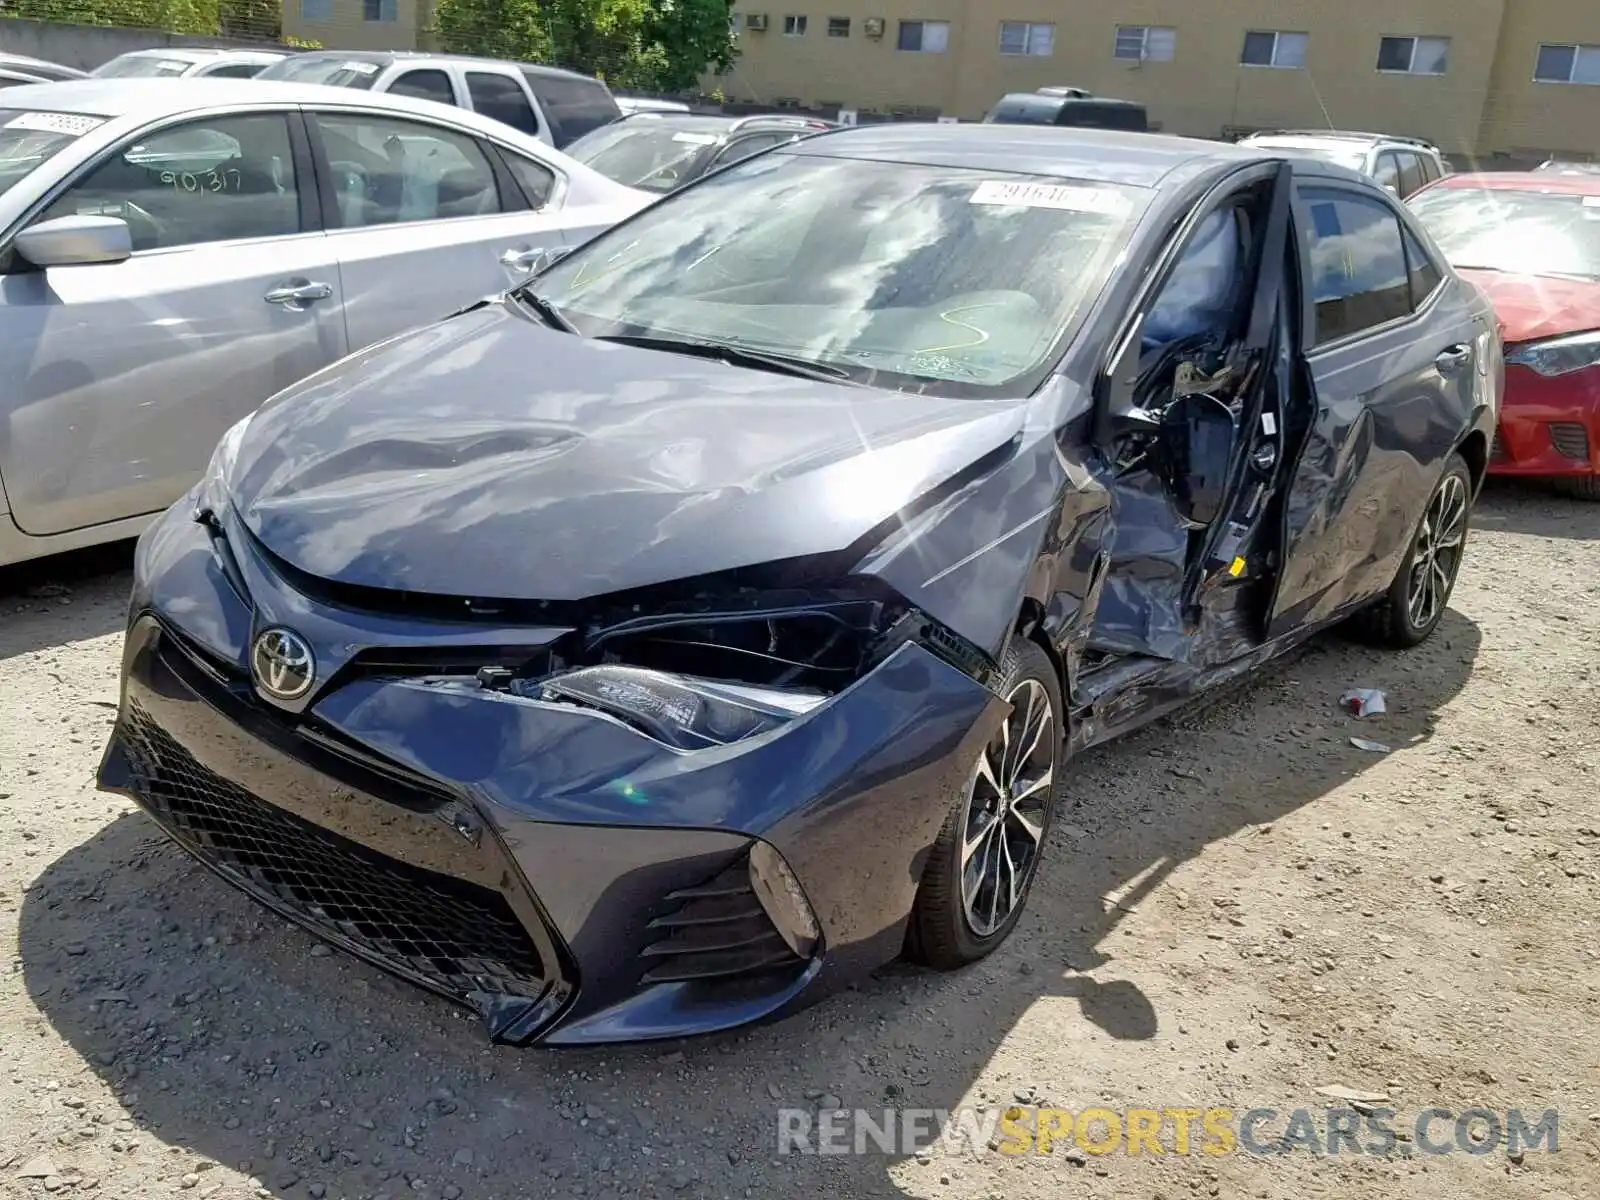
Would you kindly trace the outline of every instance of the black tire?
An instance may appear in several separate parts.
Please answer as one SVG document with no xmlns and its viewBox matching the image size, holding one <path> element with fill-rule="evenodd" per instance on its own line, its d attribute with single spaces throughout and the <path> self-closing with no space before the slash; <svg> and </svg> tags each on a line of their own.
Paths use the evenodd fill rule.
<svg viewBox="0 0 1600 1200">
<path fill-rule="evenodd" d="M 1473 480 L 1469 467 L 1459 455 L 1453 455 L 1436 485 L 1413 536 L 1405 558 L 1393 582 L 1381 598 L 1351 619 L 1350 632 L 1366 642 L 1395 649 L 1411 648 L 1427 640 L 1442 619 L 1459 572 L 1466 545 L 1473 495 Z M 1443 584 L 1436 586 L 1437 601 L 1417 618 L 1414 587 L 1420 556 L 1429 553 L 1428 539 L 1438 536 L 1432 525 L 1447 494 L 1462 496 L 1464 505 L 1459 522 L 1459 541 L 1441 568 L 1445 576 Z M 1435 562 L 1442 552 L 1435 549 Z"/>
<path fill-rule="evenodd" d="M 1065 714 L 1059 677 L 1049 656 L 1033 641 L 1016 636 L 1002 661 L 1002 679 L 997 691 L 1006 698 L 1019 698 L 1007 722 L 1026 721 L 1023 705 L 1041 694 L 1048 698 L 1050 730 L 1041 732 L 1041 746 L 1048 741 L 1050 778 L 1012 808 L 1005 803 L 1011 789 L 989 787 L 989 778 L 1011 774 L 1004 759 L 987 776 L 975 761 L 971 781 L 952 808 L 936 840 L 924 872 L 910 922 L 906 950 L 910 959 L 940 970 L 956 969 L 984 958 L 1005 941 L 1022 915 L 1043 853 L 1064 781 Z M 1033 840 L 1035 848 L 1022 874 L 1015 904 L 992 928 L 976 928 L 968 916 L 963 880 L 963 847 L 973 820 L 986 816 L 1000 829 L 982 833 L 983 844 L 1000 853 Z M 1041 756 L 1029 755 L 1016 771 L 1024 787 L 1040 778 Z M 1001 748 L 999 733 L 980 753 L 987 757 Z M 1007 820 L 999 821 L 989 807 L 1006 806 Z M 1027 829 L 1036 822 L 1039 834 L 1035 840 Z M 973 867 L 980 867 L 981 849 L 974 854 Z"/>
<path fill-rule="evenodd" d="M 1551 481 L 1555 490 L 1564 495 L 1586 501 L 1600 501 L 1600 476 L 1593 475 L 1578 477 L 1559 477 Z"/>
</svg>

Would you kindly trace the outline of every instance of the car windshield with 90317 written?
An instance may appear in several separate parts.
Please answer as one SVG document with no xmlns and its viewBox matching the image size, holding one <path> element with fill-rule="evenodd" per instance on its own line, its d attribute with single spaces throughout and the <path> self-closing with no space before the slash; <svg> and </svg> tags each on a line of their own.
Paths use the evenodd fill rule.
<svg viewBox="0 0 1600 1200">
<path fill-rule="evenodd" d="M 946 396 L 988 398 L 1029 394 L 1038 387 L 1104 285 L 1147 201 L 1141 188 L 966 169 L 778 153 L 740 164 L 664 200 L 541 273 L 527 288 L 584 336 L 644 339 L 716 344 L 812 364 L 845 382 Z"/>
</svg>

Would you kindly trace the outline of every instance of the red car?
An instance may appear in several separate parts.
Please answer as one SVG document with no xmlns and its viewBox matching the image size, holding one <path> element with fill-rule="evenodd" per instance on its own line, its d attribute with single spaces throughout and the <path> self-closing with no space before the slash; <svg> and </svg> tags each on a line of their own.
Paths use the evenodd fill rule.
<svg viewBox="0 0 1600 1200">
<path fill-rule="evenodd" d="M 1600 176 L 1527 172 L 1450 175 L 1416 193 L 1408 203 L 1455 269 L 1484 290 L 1496 307 L 1505 345 L 1505 382 L 1499 426 L 1488 470 L 1495 474 L 1549 478 L 1571 495 L 1600 501 Z"/>
</svg>

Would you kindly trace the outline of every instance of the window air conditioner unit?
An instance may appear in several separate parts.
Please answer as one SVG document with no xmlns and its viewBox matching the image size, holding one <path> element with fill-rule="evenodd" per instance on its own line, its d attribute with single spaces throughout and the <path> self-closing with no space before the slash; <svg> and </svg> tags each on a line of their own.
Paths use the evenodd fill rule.
<svg viewBox="0 0 1600 1200">
<path fill-rule="evenodd" d="M 754 32 L 765 32 L 768 27 L 768 16 L 764 13 L 751 13 L 746 15 L 745 21 L 747 29 Z"/>
<path fill-rule="evenodd" d="M 864 18 L 862 25 L 863 32 L 866 37 L 875 39 L 882 38 L 885 32 L 885 22 L 883 18 L 875 17 Z"/>
</svg>

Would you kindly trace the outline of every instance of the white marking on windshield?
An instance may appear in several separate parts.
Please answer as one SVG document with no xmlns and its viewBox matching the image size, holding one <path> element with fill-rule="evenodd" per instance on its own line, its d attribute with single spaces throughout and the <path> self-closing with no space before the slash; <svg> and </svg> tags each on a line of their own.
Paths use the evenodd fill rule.
<svg viewBox="0 0 1600 1200">
<path fill-rule="evenodd" d="M 992 180 L 981 183 L 970 198 L 972 204 L 995 206 L 1044 208 L 1121 216 L 1129 210 L 1129 203 L 1126 197 L 1111 189 L 1088 186 L 1068 186 Z"/>
</svg>

